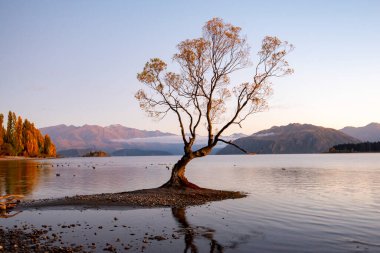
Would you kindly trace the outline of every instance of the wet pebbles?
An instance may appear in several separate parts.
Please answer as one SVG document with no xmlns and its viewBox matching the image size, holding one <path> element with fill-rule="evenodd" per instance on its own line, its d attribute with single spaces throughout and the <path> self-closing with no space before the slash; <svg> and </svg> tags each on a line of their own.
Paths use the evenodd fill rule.
<svg viewBox="0 0 380 253">
<path fill-rule="evenodd" d="M 239 192 L 204 189 L 191 189 L 181 190 L 161 188 L 155 188 L 153 189 L 146 189 L 128 192 L 116 193 L 109 193 L 89 195 L 79 195 L 57 199 L 52 199 L 38 200 L 22 202 L 18 207 L 22 209 L 27 208 L 38 208 L 58 206 L 73 206 L 96 207 L 121 206 L 126 207 L 184 207 L 189 206 L 202 205 L 209 202 L 230 199 L 243 198 L 247 194 Z"/>
<path fill-rule="evenodd" d="M 127 251 L 136 252 L 141 252 L 148 248 L 153 242 L 168 241 L 169 245 L 174 240 L 181 239 L 182 231 L 175 231 L 167 228 L 166 233 L 163 229 L 158 235 L 151 231 L 143 233 L 138 229 L 139 235 L 127 232 L 135 231 L 135 228 L 125 225 L 119 224 L 124 229 L 124 233 L 116 233 L 121 236 L 115 239 L 107 238 L 111 241 L 98 240 L 92 241 L 90 233 L 81 235 L 82 240 L 79 244 L 65 238 L 65 234 L 87 230 L 94 231 L 94 235 L 100 234 L 102 230 L 107 233 L 110 225 L 105 227 L 101 226 L 94 226 L 90 225 L 86 222 L 78 222 L 73 224 L 42 225 L 38 226 L 31 224 L 24 223 L 21 225 L 16 225 L 9 227 L 0 226 L 0 252 L 35 253 L 44 253 L 49 252 L 54 253 L 58 252 L 62 253 L 83 252 L 123 252 Z"/>
<path fill-rule="evenodd" d="M 112 217 L 112 224 L 107 226 L 103 224 L 94 226 L 84 223 L 48 225 L 35 226 L 28 224 L 12 227 L 2 227 L 0 224 L 0 252 L 34 252 L 38 253 L 43 252 L 121 252 L 127 251 L 136 252 L 141 252 L 154 242 L 161 243 L 161 241 L 171 244 L 173 240 L 177 240 L 182 238 L 182 233 L 174 230 L 163 231 L 158 234 L 145 232 L 142 236 L 137 235 L 134 229 L 120 222 L 118 217 Z M 224 191 L 204 189 L 196 190 L 192 189 L 180 190 L 160 188 L 148 189 L 129 192 L 88 195 L 80 195 L 56 199 L 52 199 L 28 201 L 21 202 L 17 208 L 18 210 L 37 209 L 52 207 L 56 207 L 73 206 L 82 208 L 121 207 L 129 207 L 133 208 L 146 207 L 166 207 L 179 208 L 196 205 L 202 205 L 208 202 L 226 199 L 244 198 L 246 194 L 238 192 Z M 78 243 L 65 241 L 65 234 L 69 234 L 76 231 L 92 231 Z M 122 241 L 119 237 L 115 240 L 101 243 L 97 238 L 101 237 L 105 233 L 117 233 L 115 229 L 119 231 L 124 228 L 123 234 L 125 238 Z M 96 237 L 91 239 L 92 236 Z"/>
</svg>

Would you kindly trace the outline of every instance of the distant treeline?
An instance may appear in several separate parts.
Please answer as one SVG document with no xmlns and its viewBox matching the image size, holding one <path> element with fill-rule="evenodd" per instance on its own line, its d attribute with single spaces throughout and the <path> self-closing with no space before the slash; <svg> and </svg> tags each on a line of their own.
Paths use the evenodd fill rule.
<svg viewBox="0 0 380 253">
<path fill-rule="evenodd" d="M 331 153 L 343 153 L 362 152 L 380 152 L 380 142 L 362 142 L 364 143 L 350 144 L 341 144 L 333 146 L 329 151 Z"/>
<path fill-rule="evenodd" d="M 88 153 L 87 152 L 84 156 L 83 154 L 83 157 L 107 157 L 109 156 L 106 152 L 102 151 L 92 151 Z"/>
<path fill-rule="evenodd" d="M 24 122 L 20 116 L 16 117 L 16 113 L 9 111 L 8 115 L 7 128 L 5 129 L 3 125 L 4 119 L 4 115 L 0 113 L 0 155 L 16 156 L 35 157 L 56 157 L 56 150 L 54 145 L 48 135 L 43 136 L 39 130 L 31 122 L 26 119 L 25 118 Z"/>
</svg>

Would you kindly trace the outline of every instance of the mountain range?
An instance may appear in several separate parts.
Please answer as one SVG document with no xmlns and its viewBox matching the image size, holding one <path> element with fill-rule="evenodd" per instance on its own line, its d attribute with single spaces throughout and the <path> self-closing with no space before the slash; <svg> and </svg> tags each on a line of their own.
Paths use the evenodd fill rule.
<svg viewBox="0 0 380 253">
<path fill-rule="evenodd" d="M 375 142 L 380 141 L 380 124 L 378 123 L 371 123 L 367 125 L 362 127 L 346 127 L 340 130 L 344 133 L 363 141 Z"/>
<path fill-rule="evenodd" d="M 149 131 L 126 127 L 119 125 L 112 125 L 105 127 L 95 125 L 71 126 L 63 125 L 60 125 L 42 128 L 40 130 L 41 132 L 50 136 L 56 146 L 57 150 L 74 149 L 102 149 L 107 151 L 126 148 L 125 141 L 136 138 L 159 137 L 166 137 L 175 136 L 174 134 L 161 132 L 162 131 Z"/>
<path fill-rule="evenodd" d="M 149 131 L 126 127 L 119 125 L 112 125 L 105 127 L 94 125 L 74 126 L 58 125 L 39 129 L 44 134 L 48 134 L 55 144 L 59 154 L 66 156 L 80 156 L 90 151 L 99 150 L 105 151 L 112 155 L 181 155 L 183 152 L 183 145 L 180 136 L 171 133 L 167 133 L 159 131 Z M 237 133 L 223 138 L 232 141 L 251 152 L 262 154 L 273 153 L 316 153 L 325 152 L 331 147 L 337 144 L 350 143 L 356 143 L 362 141 L 376 141 L 380 140 L 380 124 L 376 123 L 372 123 L 364 127 L 346 127 L 340 130 L 325 128 L 308 124 L 290 124 L 286 126 L 275 126 L 269 129 L 260 131 L 249 136 L 244 134 Z M 213 154 L 235 154 L 242 152 L 230 145 L 221 144 L 213 149 Z M 205 143 L 206 137 L 199 136 L 197 144 L 193 147 L 195 149 Z"/>
<path fill-rule="evenodd" d="M 321 127 L 308 124 L 290 124 L 285 126 L 275 126 L 269 129 L 258 132 L 250 136 L 237 139 L 233 143 L 249 152 L 260 154 L 286 154 L 309 153 L 316 153 L 327 152 L 329 148 L 335 145 L 345 143 L 356 143 L 361 141 L 334 129 Z M 243 152 L 230 144 L 218 152 L 218 154 L 240 154 Z"/>
<path fill-rule="evenodd" d="M 81 156 L 91 151 L 100 150 L 104 151 L 114 156 L 161 155 L 181 155 L 183 152 L 183 146 L 181 137 L 174 134 L 157 131 L 149 131 L 130 128 L 120 125 L 112 125 L 104 127 L 95 125 L 71 126 L 60 125 L 42 128 L 39 130 L 44 134 L 48 134 L 56 145 L 57 153 L 62 156 L 67 157 L 76 157 Z M 206 142 L 206 137 L 199 136 L 197 144 L 194 145 L 194 149 L 201 146 Z M 245 137 L 246 135 L 238 133 L 227 137 L 230 141 L 241 137 Z M 219 144 L 213 151 L 214 154 L 225 144 Z"/>
</svg>

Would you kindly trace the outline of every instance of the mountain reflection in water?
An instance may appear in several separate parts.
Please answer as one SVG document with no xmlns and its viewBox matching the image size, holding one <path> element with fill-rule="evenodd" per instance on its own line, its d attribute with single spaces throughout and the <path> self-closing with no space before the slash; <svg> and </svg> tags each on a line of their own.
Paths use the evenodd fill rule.
<svg viewBox="0 0 380 253">
<path fill-rule="evenodd" d="M 175 209 L 82 210 L 54 210 L 24 211 L 16 216 L 1 220 L 1 225 L 8 224 L 12 226 L 24 222 L 36 224 L 65 224 L 86 221 L 93 229 L 103 225 L 103 230 L 96 230 L 97 235 L 88 234 L 88 241 L 108 242 L 122 236 L 127 240 L 143 239 L 148 231 L 148 237 L 163 236 L 169 239 L 160 241 L 154 239 L 148 242 L 144 252 L 211 252 L 301 252 L 319 253 L 368 252 L 380 252 L 379 238 L 380 224 L 380 154 L 307 154 L 301 155 L 212 156 L 206 157 L 189 164 L 186 172 L 189 180 L 201 186 L 210 188 L 248 192 L 249 197 L 242 199 L 213 202 L 207 205 L 189 207 L 185 210 Z M 170 177 L 169 167 L 179 159 L 175 156 L 165 157 L 119 157 L 97 158 L 74 158 L 34 161 L 0 162 L 0 194 L 24 194 L 27 199 L 53 198 L 83 194 L 130 191 L 138 189 L 158 187 Z M 83 229 L 75 227 L 77 232 L 65 234 L 66 241 L 81 244 Z M 128 231 L 119 225 L 128 225 Z M 113 220 L 117 216 L 118 224 Z M 142 250 L 134 248 L 133 252 Z"/>
</svg>

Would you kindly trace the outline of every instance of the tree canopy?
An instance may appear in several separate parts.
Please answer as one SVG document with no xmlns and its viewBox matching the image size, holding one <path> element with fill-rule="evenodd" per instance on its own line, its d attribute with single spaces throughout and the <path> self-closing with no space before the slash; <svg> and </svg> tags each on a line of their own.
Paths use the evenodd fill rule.
<svg viewBox="0 0 380 253">
<path fill-rule="evenodd" d="M 167 71 L 167 64 L 159 58 L 153 58 L 145 64 L 144 70 L 136 76 L 149 89 L 140 89 L 135 96 L 143 110 L 151 117 L 162 119 L 170 112 L 174 114 L 178 120 L 181 135 L 184 145 L 184 156 L 181 160 L 183 161 L 181 173 L 184 174 L 184 167 L 191 159 L 208 155 L 219 141 L 234 145 L 231 141 L 221 139 L 226 129 L 233 125 L 239 125 L 251 115 L 267 108 L 267 99 L 272 92 L 271 83 L 272 78 L 285 76 L 294 73 L 285 59 L 288 53 L 293 50 L 293 45 L 276 37 L 266 36 L 262 41 L 260 50 L 257 55 L 255 66 L 250 59 L 250 48 L 245 37 L 241 33 L 241 28 L 225 22 L 219 18 L 213 18 L 204 24 L 202 37 L 184 40 L 177 45 L 178 52 L 174 54 L 173 61 L 179 65 L 179 73 Z M 236 72 L 252 66 L 253 72 L 251 80 L 241 83 L 231 83 L 231 75 Z M 207 132 L 208 141 L 206 145 L 196 150 L 192 149 L 201 127 Z"/>
<path fill-rule="evenodd" d="M 55 146 L 48 135 L 43 136 L 39 130 L 31 122 L 26 119 L 23 121 L 21 117 L 16 117 L 16 113 L 9 111 L 7 125 L 7 129 L 3 128 L 4 115 L 0 113 L 0 155 L 22 156 L 31 157 L 56 157 L 56 151 Z"/>
</svg>

